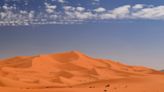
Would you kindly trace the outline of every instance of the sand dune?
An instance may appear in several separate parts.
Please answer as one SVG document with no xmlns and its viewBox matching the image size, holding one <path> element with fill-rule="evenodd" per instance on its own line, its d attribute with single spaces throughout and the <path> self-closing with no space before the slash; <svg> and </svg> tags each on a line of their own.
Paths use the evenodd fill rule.
<svg viewBox="0 0 164 92">
<path fill-rule="evenodd" d="M 112 61 L 113 60 L 98 59 L 90 57 L 84 54 L 77 51 L 68 52 L 53 54 L 33 56 L 22 56 L 5 59 L 0 61 L 0 91 L 3 92 L 59 92 L 85 92 L 83 91 L 92 92 L 164 92 L 164 73 L 160 72 L 156 70 L 144 67 L 138 66 L 131 66 Z"/>
</svg>

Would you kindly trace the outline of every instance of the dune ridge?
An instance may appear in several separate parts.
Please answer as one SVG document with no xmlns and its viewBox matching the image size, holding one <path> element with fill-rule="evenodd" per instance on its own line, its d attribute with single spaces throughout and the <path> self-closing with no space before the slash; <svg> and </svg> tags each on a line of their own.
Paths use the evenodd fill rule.
<svg viewBox="0 0 164 92">
<path fill-rule="evenodd" d="M 19 56 L 12 58 L 5 59 L 0 61 L 0 90 L 4 90 L 4 88 L 27 89 L 36 89 L 41 91 L 43 89 L 54 88 L 83 88 L 83 90 L 87 89 L 88 88 L 104 88 L 106 84 L 107 85 L 111 85 L 110 88 L 113 92 L 131 92 L 129 91 L 138 92 L 146 92 L 143 90 L 150 90 L 149 92 L 163 92 L 164 90 L 163 85 L 164 87 L 164 75 L 162 72 L 152 69 L 144 67 L 138 66 L 131 66 L 119 63 L 112 60 L 99 59 L 90 57 L 78 51 L 70 51 L 68 52 L 60 53 L 43 55 L 31 56 L 25 57 L 27 56 Z M 141 88 L 139 91 L 135 91 L 136 88 Z M 153 91 L 149 88 L 154 87 Z M 63 91 L 61 92 L 65 92 L 67 91 Z"/>
</svg>

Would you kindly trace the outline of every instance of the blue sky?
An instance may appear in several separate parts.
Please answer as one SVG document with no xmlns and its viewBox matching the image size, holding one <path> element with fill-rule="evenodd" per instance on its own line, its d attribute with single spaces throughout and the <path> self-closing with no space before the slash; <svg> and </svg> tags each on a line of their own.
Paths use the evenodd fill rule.
<svg viewBox="0 0 164 92">
<path fill-rule="evenodd" d="M 48 53 L 53 53 L 74 50 L 78 50 L 91 56 L 101 58 L 105 58 L 117 60 L 124 63 L 132 65 L 141 65 L 150 67 L 158 69 L 163 69 L 164 67 L 162 64 L 163 61 L 164 49 L 163 50 L 164 44 L 163 42 L 164 38 L 164 25 L 164 1 L 160 0 L 73 0 L 75 1 L 69 0 L 1 0 L 0 7 L 1 5 L 0 12 L 0 58 L 3 58 L 20 55 L 34 55 Z"/>
</svg>

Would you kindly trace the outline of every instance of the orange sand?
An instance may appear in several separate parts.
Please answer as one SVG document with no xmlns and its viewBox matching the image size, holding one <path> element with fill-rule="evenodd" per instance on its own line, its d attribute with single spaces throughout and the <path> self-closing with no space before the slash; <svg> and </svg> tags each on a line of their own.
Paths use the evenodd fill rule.
<svg viewBox="0 0 164 92">
<path fill-rule="evenodd" d="M 34 56 L 22 57 L 17 57 L 1 60 L 0 65 L 0 92 L 164 92 L 164 73 L 148 68 L 144 67 L 134 66 L 130 66 L 115 62 L 111 60 L 97 59 L 89 57 L 79 52 L 75 51 L 68 52 L 55 54 Z"/>
</svg>

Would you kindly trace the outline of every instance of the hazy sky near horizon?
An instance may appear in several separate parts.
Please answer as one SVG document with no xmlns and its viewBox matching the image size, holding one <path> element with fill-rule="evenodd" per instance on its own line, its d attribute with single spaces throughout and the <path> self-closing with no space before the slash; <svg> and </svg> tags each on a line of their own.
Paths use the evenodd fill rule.
<svg viewBox="0 0 164 92">
<path fill-rule="evenodd" d="M 163 7 L 164 1 L 160 0 L 150 0 L 147 3 L 146 0 L 96 0 L 75 0 L 75 2 L 71 2 L 71 0 L 52 0 L 42 0 L 35 2 L 32 0 L 22 0 L 27 2 L 21 2 L 20 0 L 0 0 L 4 2 L 0 4 L 0 58 L 12 57 L 13 56 L 32 55 L 61 52 L 73 50 L 77 50 L 94 57 L 111 59 L 120 61 L 120 62 L 132 65 L 139 65 L 146 66 L 158 69 L 163 69 L 164 67 L 163 63 L 164 51 L 164 16 L 164 5 Z M 85 5 L 87 2 L 91 3 L 92 7 Z M 11 1 L 15 1 L 15 5 L 12 5 Z M 20 6 L 25 4 L 25 3 L 26 7 Z M 72 9 L 76 12 L 74 12 L 68 9 Z M 67 13 L 71 14 L 71 18 Z M 83 15 L 85 16 L 80 16 L 79 13 Z M 24 15 L 29 14 L 28 17 Z M 64 10 L 63 8 L 67 6 Z M 6 17 L 2 16 L 5 15 Z"/>
</svg>

